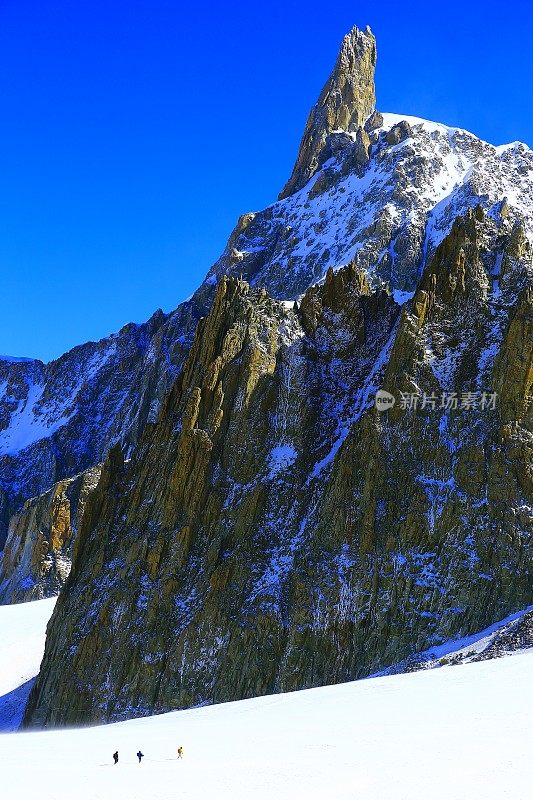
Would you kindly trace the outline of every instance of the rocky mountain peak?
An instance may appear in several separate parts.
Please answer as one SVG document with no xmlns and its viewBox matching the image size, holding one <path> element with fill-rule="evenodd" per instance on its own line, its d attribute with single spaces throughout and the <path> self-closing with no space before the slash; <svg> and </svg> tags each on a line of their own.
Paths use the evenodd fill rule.
<svg viewBox="0 0 533 800">
<path fill-rule="evenodd" d="M 324 161 L 324 146 L 330 133 L 340 130 L 355 132 L 364 125 L 365 121 L 375 109 L 375 91 L 374 76 L 376 61 L 376 40 L 368 26 L 364 32 L 354 27 L 343 39 L 334 68 L 308 118 L 295 165 L 291 177 L 278 198 L 283 199 L 302 188 L 314 174 Z"/>
<path fill-rule="evenodd" d="M 279 202 L 240 217 L 223 253 L 197 292 L 170 315 L 156 314 L 146 325 L 129 325 L 101 342 L 80 346 L 54 363 L 0 361 L 0 516 L 8 535 L 0 573 L 0 602 L 14 602 L 61 591 L 48 629 L 45 656 L 25 713 L 25 726 L 120 720 L 132 716 L 350 680 L 387 669 L 419 652 L 468 635 L 533 604 L 533 247 L 533 151 L 521 144 L 494 146 L 461 129 L 414 117 L 374 111 L 375 41 L 371 32 L 354 29 L 345 37 L 332 74 L 310 114 L 293 175 Z"/>
</svg>

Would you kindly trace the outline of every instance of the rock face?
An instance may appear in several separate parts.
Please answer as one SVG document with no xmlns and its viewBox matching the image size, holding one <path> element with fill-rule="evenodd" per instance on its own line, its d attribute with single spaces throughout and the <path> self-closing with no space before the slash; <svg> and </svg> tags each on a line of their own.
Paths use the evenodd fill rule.
<svg viewBox="0 0 533 800">
<path fill-rule="evenodd" d="M 400 115 L 372 113 L 375 44 L 371 33 L 354 31 L 346 37 L 325 96 L 312 113 L 301 151 L 318 161 L 316 170 L 306 186 L 259 212 L 242 215 L 223 252 L 192 299 L 167 316 L 158 311 L 145 325 L 129 325 L 101 342 L 83 344 L 51 363 L 0 359 L 0 549 L 4 543 L 11 516 L 22 508 L 24 501 L 50 489 L 54 484 L 99 463 L 116 442 L 121 442 L 128 456 L 146 424 L 154 422 L 188 352 L 199 318 L 208 314 L 217 284 L 224 275 L 243 278 L 253 287 L 265 287 L 273 298 L 297 301 L 311 285 L 325 280 L 327 272 L 351 263 L 364 272 L 373 290 L 387 284 L 392 292 L 414 293 L 421 273 L 457 217 L 480 204 L 490 218 L 523 225 L 528 237 L 533 235 L 533 152 L 519 143 L 496 148 L 463 130 Z"/>
<path fill-rule="evenodd" d="M 75 348 L 57 360 L 45 365 L 41 361 L 0 359 L 0 549 L 4 543 L 11 516 L 21 508 L 25 500 L 46 491 L 56 483 L 91 467 L 103 460 L 109 448 L 117 441 L 121 441 L 127 453 L 132 448 L 145 424 L 156 419 L 162 401 L 175 379 L 191 341 L 201 310 L 194 302 L 188 302 L 169 315 L 158 312 L 144 325 L 129 324 L 118 333 L 96 343 L 90 342 Z"/>
<path fill-rule="evenodd" d="M 355 27 L 344 38 L 333 70 L 308 118 L 293 173 L 279 197 L 282 199 L 301 189 L 305 185 L 327 158 L 325 147 L 329 135 L 336 130 L 355 132 L 361 128 L 375 109 L 375 93 L 374 76 L 376 61 L 376 40 L 368 27 L 363 33 Z"/>
<path fill-rule="evenodd" d="M 60 482 L 44 494 L 26 501 L 22 510 L 12 517 L 0 569 L 0 603 L 18 603 L 58 595 L 70 571 L 72 549 L 89 494 L 95 487 L 100 476 L 101 467 L 96 466 L 77 476 Z"/>
<path fill-rule="evenodd" d="M 225 278 L 220 284 L 211 313 L 199 326 L 189 356 L 156 424 L 147 429 L 128 466 L 117 450 L 107 464 L 84 517 L 71 573 L 52 616 L 41 673 L 27 705 L 27 726 L 105 720 L 324 684 L 365 676 L 427 647 L 473 632 L 532 602 L 532 410 L 508 422 L 509 408 L 526 408 L 533 340 L 524 335 L 531 293 L 532 255 L 520 229 L 486 217 L 480 207 L 456 222 L 426 267 L 411 303 L 402 309 L 384 289 L 372 289 L 365 274 L 354 265 L 327 274 L 324 284 L 308 290 L 297 309 L 289 309 L 243 282 Z M 397 398 L 396 406 L 380 414 L 372 398 L 380 385 Z"/>
<path fill-rule="evenodd" d="M 6 520 L 21 501 L 106 458 L 98 484 L 87 496 L 72 549 L 72 565 L 49 625 L 45 657 L 26 712 L 26 726 L 108 720 L 362 677 L 451 638 L 470 634 L 532 603 L 533 472 L 532 315 L 533 153 L 523 144 L 494 147 L 464 131 L 417 119 L 374 112 L 375 43 L 371 34 L 354 30 L 344 41 L 335 70 L 309 119 L 295 171 L 280 200 L 261 212 L 242 215 L 222 255 L 190 302 L 141 326 L 130 326 L 101 343 L 85 345 L 48 366 L 33 362 L 3 363 L 0 445 L 3 449 L 0 512 Z M 38 529 L 49 530 L 55 490 L 30 503 L 11 527 L 3 575 L 14 598 Z M 379 411 L 373 400 L 378 389 L 386 391 L 388 410 Z"/>
</svg>

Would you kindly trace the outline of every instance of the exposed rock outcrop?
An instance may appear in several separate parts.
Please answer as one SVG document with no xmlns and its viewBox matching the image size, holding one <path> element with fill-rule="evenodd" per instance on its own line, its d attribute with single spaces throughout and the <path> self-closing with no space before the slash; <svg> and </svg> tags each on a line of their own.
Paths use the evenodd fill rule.
<svg viewBox="0 0 533 800">
<path fill-rule="evenodd" d="M 384 119 L 382 114 L 378 111 L 374 111 L 368 118 L 365 123 L 364 128 L 366 132 L 370 132 L 382 127 L 384 123 Z"/>
<path fill-rule="evenodd" d="M 366 120 L 375 109 L 375 93 L 374 76 L 376 61 L 376 40 L 368 27 L 364 32 L 355 27 L 344 37 L 334 69 L 309 115 L 292 175 L 278 198 L 283 199 L 302 188 L 325 161 L 324 148 L 329 135 L 338 130 L 355 132 L 363 126 Z"/>
<path fill-rule="evenodd" d="M 390 145 L 395 145 L 411 137 L 412 133 L 411 128 L 408 122 L 404 120 L 392 127 L 386 136 L 386 142 Z"/>
<path fill-rule="evenodd" d="M 44 494 L 26 501 L 22 510 L 12 517 L 0 569 L 0 603 L 18 603 L 58 595 L 70 571 L 73 546 L 89 493 L 96 487 L 100 474 L 100 467 L 96 466 L 77 476 L 60 482 Z"/>
<path fill-rule="evenodd" d="M 512 235 L 478 210 L 457 221 L 424 272 L 412 304 L 401 309 L 384 289 L 373 290 L 355 264 L 328 274 L 323 285 L 310 289 L 295 312 L 241 281 L 222 279 L 210 315 L 200 323 L 189 357 L 156 425 L 147 430 L 129 464 L 110 462 L 86 512 L 71 573 L 52 618 L 41 673 L 30 699 L 25 724 L 44 725 L 111 719 L 341 681 L 367 675 L 431 645 L 475 631 L 532 602 L 531 489 L 519 476 L 527 472 L 532 436 L 530 425 L 518 420 L 513 435 L 505 434 L 500 400 L 491 401 L 495 364 L 531 279 L 531 259 L 526 251 L 517 259 Z M 381 414 L 373 406 L 373 394 L 381 384 L 398 398 L 395 408 Z M 512 280 L 496 295 L 491 278 L 499 263 L 506 263 Z M 508 382 L 522 384 L 521 369 L 509 372 Z M 401 392 L 419 399 L 404 405 Z"/>
<path fill-rule="evenodd" d="M 323 281 L 328 271 L 349 263 L 366 273 L 372 288 L 388 284 L 391 291 L 414 292 L 421 272 L 457 216 L 480 204 L 489 216 L 499 218 L 508 233 L 516 224 L 517 237 L 533 234 L 533 152 L 521 143 L 496 148 L 463 130 L 409 118 L 410 135 L 393 145 L 386 141 L 392 130 L 406 130 L 402 116 L 372 112 L 363 128 L 356 127 L 373 106 L 372 64 L 375 45 L 371 33 L 351 32 L 343 45 L 332 78 L 335 89 L 315 112 L 305 150 L 326 159 L 305 188 L 259 212 L 242 215 L 224 251 L 194 296 L 168 315 L 157 312 L 145 325 L 130 325 L 97 343 L 88 342 L 47 365 L 34 361 L 0 359 L 0 549 L 3 544 L 11 516 L 22 508 L 24 501 L 103 460 L 109 448 L 119 441 L 129 455 L 146 424 L 154 422 L 189 350 L 199 318 L 209 312 L 216 288 L 223 275 L 241 276 L 254 287 L 264 286 L 274 299 L 298 300 L 312 284 Z M 341 125 L 327 134 L 321 146 L 324 130 Z M 500 269 L 503 286 L 506 263 Z"/>
</svg>

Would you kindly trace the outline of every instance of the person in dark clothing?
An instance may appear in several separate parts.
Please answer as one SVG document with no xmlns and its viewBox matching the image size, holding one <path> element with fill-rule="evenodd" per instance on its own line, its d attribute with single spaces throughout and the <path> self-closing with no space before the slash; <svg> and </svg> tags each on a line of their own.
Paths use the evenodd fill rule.
<svg viewBox="0 0 533 800">
<path fill-rule="evenodd" d="M 142 759 L 144 756 L 144 754 L 139 750 L 136 755 L 137 755 L 139 763 L 140 764 Z"/>
<path fill-rule="evenodd" d="M 115 765 L 118 763 L 119 757 L 118 751 L 116 751 L 113 755 L 113 757 Z"/>
</svg>

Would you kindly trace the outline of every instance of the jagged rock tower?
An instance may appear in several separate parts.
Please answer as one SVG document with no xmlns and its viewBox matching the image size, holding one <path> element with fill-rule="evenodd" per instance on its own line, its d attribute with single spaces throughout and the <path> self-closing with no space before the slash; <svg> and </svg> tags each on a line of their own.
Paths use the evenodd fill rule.
<svg viewBox="0 0 533 800">
<path fill-rule="evenodd" d="M 375 90 L 374 77 L 376 62 L 376 40 L 369 27 L 363 32 L 355 27 L 344 37 L 335 66 L 307 120 L 297 159 L 291 176 L 278 199 L 283 199 L 303 187 L 321 166 L 329 155 L 326 145 L 329 134 L 338 130 L 362 134 L 365 122 L 375 109 Z"/>
<path fill-rule="evenodd" d="M 371 33 L 354 30 L 344 39 L 335 70 L 310 115 L 294 171 L 279 203 L 241 217 L 227 247 L 192 300 L 175 313 L 171 327 L 182 349 L 171 360 L 167 322 L 141 338 L 151 370 L 141 405 L 150 409 L 153 386 L 161 392 L 161 377 L 181 367 L 171 389 L 138 436 L 112 447 L 80 519 L 71 519 L 73 564 L 49 625 L 44 659 L 25 714 L 27 726 L 109 720 L 364 677 L 441 641 L 470 634 L 532 603 L 533 510 L 533 289 L 533 153 L 523 144 L 495 147 L 462 130 L 374 111 L 375 42 Z M 10 564 L 22 574 L 28 560 L 17 534 L 30 537 L 34 518 L 55 530 L 57 492 L 28 505 L 9 535 Z M 114 373 L 122 363 L 120 398 L 130 385 L 128 363 L 140 369 L 138 358 L 113 363 L 106 345 L 97 352 Z M 381 413 L 372 402 L 378 387 L 398 398 L 394 407 Z M 94 375 L 95 361 L 89 357 L 84 368 Z M 125 332 L 123 346 L 139 333 Z M 19 395 L 26 391 L 19 369 Z M 36 571 L 46 585 L 49 572 Z"/>
</svg>

